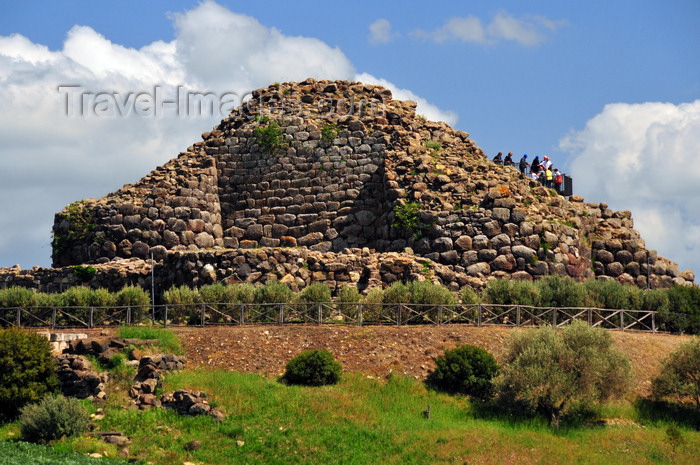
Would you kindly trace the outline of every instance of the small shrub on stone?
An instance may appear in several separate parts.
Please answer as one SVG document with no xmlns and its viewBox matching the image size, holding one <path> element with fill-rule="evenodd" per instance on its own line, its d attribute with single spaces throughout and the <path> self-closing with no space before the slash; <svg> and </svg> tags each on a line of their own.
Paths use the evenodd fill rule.
<svg viewBox="0 0 700 465">
<path fill-rule="evenodd" d="M 77 399 L 64 397 L 60 395 L 48 395 L 38 403 L 29 404 L 22 409 L 19 421 L 22 438 L 26 441 L 36 443 L 46 443 L 64 437 L 71 437 L 87 431 L 89 426 L 89 414 Z"/>
<path fill-rule="evenodd" d="M 35 333 L 28 332 L 17 328 L 0 329 L 0 418 L 9 419 L 16 417 L 22 407 L 31 402 L 36 402 L 46 395 L 57 390 L 59 385 L 48 339 Z"/>
<path fill-rule="evenodd" d="M 340 380 L 342 369 L 340 363 L 335 360 L 333 356 L 329 351 L 315 349 L 302 352 L 288 362 L 285 373 L 282 379 L 289 384 L 311 386 L 317 386 L 335 384 Z"/>
<path fill-rule="evenodd" d="M 485 350 L 471 345 L 464 345 L 451 350 L 446 350 L 444 354 L 436 359 L 436 367 L 427 378 L 426 383 L 434 389 L 451 393 L 468 395 L 483 399 L 489 398 L 493 393 L 493 387 L 492 378 L 497 375 L 499 367 L 493 356 Z"/>
<path fill-rule="evenodd" d="M 421 223 L 419 216 L 421 205 L 416 202 L 413 202 L 402 205 L 398 205 L 393 208 L 394 218 L 392 225 L 394 227 L 405 233 L 412 235 L 415 239 L 420 239 L 423 235 L 423 226 Z"/>
</svg>

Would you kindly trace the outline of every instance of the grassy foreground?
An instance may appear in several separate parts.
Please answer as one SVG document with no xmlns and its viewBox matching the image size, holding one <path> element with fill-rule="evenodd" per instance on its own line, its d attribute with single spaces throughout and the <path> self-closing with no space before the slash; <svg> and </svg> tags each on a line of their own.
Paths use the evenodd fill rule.
<svg viewBox="0 0 700 465">
<path fill-rule="evenodd" d="M 184 417 L 159 409 L 144 412 L 121 407 L 125 400 L 114 396 L 105 409 L 106 417 L 98 423 L 101 431 L 123 431 L 133 439 L 128 447 L 130 457 L 157 464 L 181 464 L 187 461 L 199 464 L 287 464 L 291 463 L 396 464 L 500 464 L 507 463 L 530 464 L 598 464 L 697 463 L 700 446 L 700 432 L 681 427 L 681 441 L 674 448 L 668 439 L 667 429 L 670 424 L 662 420 L 653 422 L 642 420 L 629 404 L 615 406 L 602 415 L 617 418 L 615 426 L 580 425 L 555 432 L 542 420 L 515 421 L 504 418 L 486 418 L 471 407 L 468 399 L 431 392 L 413 378 L 393 376 L 382 381 L 355 374 L 346 374 L 339 385 L 314 388 L 281 385 L 276 380 L 258 375 L 221 371 L 185 371 L 168 375 L 161 392 L 183 388 L 200 389 L 210 393 L 210 401 L 228 415 L 221 424 L 207 417 Z M 82 452 L 94 451 L 95 445 L 83 438 L 62 440 L 54 447 Z M 201 445 L 191 451 L 192 441 L 200 441 Z M 429 419 L 422 413 L 431 405 Z M 114 457 L 117 451 L 111 450 L 108 455 Z"/>
</svg>

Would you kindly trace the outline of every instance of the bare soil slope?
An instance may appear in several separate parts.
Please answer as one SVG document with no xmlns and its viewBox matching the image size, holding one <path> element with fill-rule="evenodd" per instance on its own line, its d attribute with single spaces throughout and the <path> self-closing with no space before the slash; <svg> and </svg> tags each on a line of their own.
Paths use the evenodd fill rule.
<svg viewBox="0 0 700 465">
<path fill-rule="evenodd" d="M 256 326 L 198 328 L 182 327 L 174 329 L 182 341 L 190 368 L 205 367 L 258 373 L 277 376 L 283 373 L 288 360 L 303 350 L 317 348 L 331 351 L 347 371 L 358 371 L 374 377 L 382 378 L 392 373 L 401 373 L 423 379 L 434 367 L 434 359 L 447 350 L 463 344 L 472 344 L 486 349 L 499 359 L 503 354 L 508 336 L 519 329 L 500 327 L 476 327 L 463 325 L 443 326 L 322 326 L 300 325 L 296 326 Z M 689 337 L 685 336 L 631 332 L 612 332 L 615 346 L 630 358 L 635 376 L 637 393 L 644 395 L 649 393 L 650 381 L 657 373 L 662 359 Z"/>
</svg>

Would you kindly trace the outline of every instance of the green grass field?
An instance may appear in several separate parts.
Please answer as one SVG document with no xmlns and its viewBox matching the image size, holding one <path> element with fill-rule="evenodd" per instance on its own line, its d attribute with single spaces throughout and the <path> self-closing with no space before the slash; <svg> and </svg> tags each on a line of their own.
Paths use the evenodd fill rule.
<svg viewBox="0 0 700 465">
<path fill-rule="evenodd" d="M 197 464 L 455 464 L 693 464 L 700 463 L 700 432 L 690 426 L 700 424 L 697 412 L 653 404 L 632 398 L 606 407 L 597 414 L 608 422 L 571 420 L 555 431 L 545 418 L 505 414 L 473 404 L 466 397 L 446 395 L 426 389 L 423 383 L 407 376 L 393 376 L 381 380 L 358 373 L 346 373 L 338 385 L 319 387 L 287 386 L 270 377 L 218 370 L 189 370 L 167 373 L 158 389 L 157 395 L 179 389 L 204 390 L 209 396 L 209 402 L 227 415 L 222 423 L 207 417 L 183 417 L 162 409 L 141 411 L 131 408 L 126 392 L 133 379 L 135 367 L 121 366 L 111 369 L 110 394 L 106 404 L 99 405 L 105 418 L 96 420 L 96 431 L 120 431 L 132 438 L 126 456 L 139 463 L 183 465 L 186 461 Z M 88 458 L 84 455 L 95 451 L 113 459 L 119 452 L 116 447 L 86 436 L 60 439 L 51 447 L 35 447 L 16 441 L 20 437 L 18 423 L 0 424 L 0 464 L 21 465 L 38 463 L 71 464 L 107 463 Z M 147 334 L 122 334 L 126 337 L 160 338 L 163 345 L 181 351 L 177 338 L 169 332 L 157 329 Z M 99 407 L 85 400 L 84 404 L 92 413 Z M 194 440 L 202 444 L 192 450 Z M 430 418 L 424 414 L 430 405 Z M 680 434 L 672 435 L 676 425 Z"/>
<path fill-rule="evenodd" d="M 514 420 L 497 416 L 489 419 L 471 407 L 468 399 L 431 392 L 413 378 L 393 377 L 382 381 L 355 374 L 347 374 L 339 385 L 316 388 L 287 386 L 264 376 L 218 371 L 187 371 L 168 375 L 161 392 L 183 388 L 200 389 L 210 393 L 210 402 L 225 412 L 228 417 L 220 424 L 207 417 L 180 417 L 172 412 L 160 410 L 138 411 L 111 404 L 99 426 L 103 431 L 123 431 L 133 439 L 129 449 L 132 457 L 158 464 L 181 464 L 186 461 L 202 464 L 255 463 L 278 464 L 368 464 L 372 463 L 407 464 L 501 464 L 506 463 L 529 464 L 597 464 L 698 463 L 700 433 L 680 426 L 682 444 L 674 449 L 667 439 L 668 421 L 642 420 L 630 404 L 618 404 L 603 412 L 618 419 L 615 426 L 580 424 L 553 431 L 544 419 Z M 69 445 L 81 452 L 85 441 L 74 439 L 58 443 L 62 449 Z M 199 450 L 187 451 L 186 445 L 192 441 L 202 441 Z M 428 420 L 423 413 L 429 404 L 431 413 Z"/>
</svg>

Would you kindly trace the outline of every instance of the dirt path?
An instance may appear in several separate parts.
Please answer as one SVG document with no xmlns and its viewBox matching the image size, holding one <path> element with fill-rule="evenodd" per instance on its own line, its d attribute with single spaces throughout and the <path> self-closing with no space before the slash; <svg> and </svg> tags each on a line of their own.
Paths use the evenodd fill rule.
<svg viewBox="0 0 700 465">
<path fill-rule="evenodd" d="M 434 366 L 434 359 L 448 349 L 464 344 L 472 344 L 486 349 L 498 359 L 503 355 L 506 338 L 516 329 L 501 327 L 477 327 L 464 325 L 442 326 L 301 326 L 245 326 L 196 328 L 192 327 L 173 328 L 183 342 L 190 367 L 207 367 L 267 374 L 276 376 L 282 374 L 289 359 L 304 349 L 323 348 L 331 351 L 347 371 L 359 371 L 375 377 L 385 377 L 390 373 L 401 373 L 423 379 Z M 635 375 L 637 392 L 645 394 L 649 393 L 650 381 L 657 373 L 661 359 L 689 337 L 664 334 L 612 332 L 615 346 L 630 358 Z"/>
</svg>

